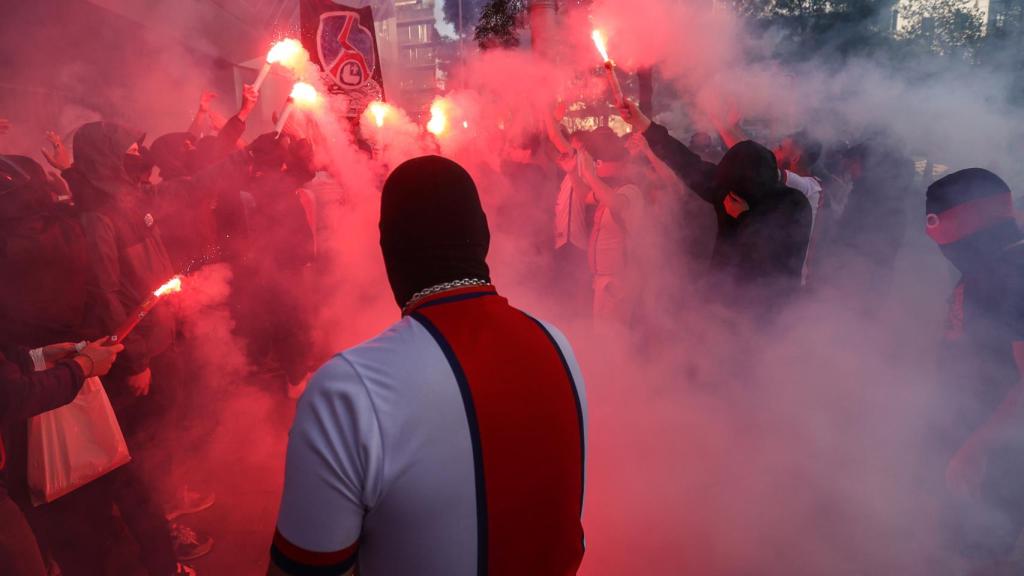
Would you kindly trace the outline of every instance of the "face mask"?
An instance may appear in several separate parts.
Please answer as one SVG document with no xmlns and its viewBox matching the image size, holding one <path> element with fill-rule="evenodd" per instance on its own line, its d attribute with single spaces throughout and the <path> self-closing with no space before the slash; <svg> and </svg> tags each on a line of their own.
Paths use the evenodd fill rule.
<svg viewBox="0 0 1024 576">
<path fill-rule="evenodd" d="M 152 165 L 144 159 L 141 155 L 129 154 L 125 154 L 123 163 L 125 171 L 131 181 L 136 184 L 146 182 L 148 182 L 152 169 Z"/>
</svg>

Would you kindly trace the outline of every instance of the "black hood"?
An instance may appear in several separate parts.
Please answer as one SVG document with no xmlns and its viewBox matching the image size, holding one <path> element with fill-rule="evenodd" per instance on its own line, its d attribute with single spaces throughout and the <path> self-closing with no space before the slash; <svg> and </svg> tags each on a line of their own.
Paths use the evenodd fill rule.
<svg viewBox="0 0 1024 576">
<path fill-rule="evenodd" d="M 404 306 L 416 292 L 441 283 L 463 279 L 477 279 L 489 281 L 489 271 L 486 261 L 490 238 L 487 218 L 482 208 L 476 187 L 470 175 L 458 163 L 436 156 L 424 156 L 407 161 L 395 169 L 385 183 L 381 199 L 380 242 L 388 276 L 398 306 Z"/>
<path fill-rule="evenodd" d="M 195 143 L 195 136 L 187 132 L 180 132 L 166 134 L 154 140 L 150 148 L 151 159 L 160 170 L 161 179 L 168 180 L 193 175 L 196 165 L 195 150 L 186 150 L 186 143 Z"/>
<path fill-rule="evenodd" d="M 723 192 L 723 196 L 729 192 L 733 192 L 753 207 L 786 188 L 780 182 L 779 171 L 774 153 L 766 147 L 749 140 L 738 143 L 728 150 L 717 167 L 715 175 L 715 186 Z"/>
<path fill-rule="evenodd" d="M 143 132 L 110 122 L 94 122 L 83 125 L 76 131 L 73 144 L 74 168 L 80 177 L 84 178 L 91 185 L 85 190 L 75 190 L 76 202 L 85 207 L 97 206 L 112 200 L 116 200 L 137 187 L 125 169 L 125 154 L 134 142 L 141 144 L 145 136 Z"/>
</svg>

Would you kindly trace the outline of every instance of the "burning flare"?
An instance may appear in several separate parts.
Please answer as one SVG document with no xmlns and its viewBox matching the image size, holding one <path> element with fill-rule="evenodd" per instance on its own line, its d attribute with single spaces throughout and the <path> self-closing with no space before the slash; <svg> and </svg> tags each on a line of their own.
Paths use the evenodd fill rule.
<svg viewBox="0 0 1024 576">
<path fill-rule="evenodd" d="M 297 68 L 304 62 L 308 60 L 308 54 L 302 45 L 299 41 L 291 38 L 286 38 L 273 45 L 267 54 L 265 63 L 261 69 L 256 81 L 253 83 L 253 87 L 258 91 L 262 85 L 270 71 L 274 63 L 279 64 L 294 71 Z"/>
<path fill-rule="evenodd" d="M 182 276 L 176 275 L 167 282 L 158 288 L 141 304 L 132 311 L 125 320 L 109 338 L 109 342 L 119 342 L 124 340 L 128 335 L 137 325 L 160 301 L 166 295 L 182 291 Z"/>
<path fill-rule="evenodd" d="M 428 131 L 436 136 L 439 136 L 447 130 L 448 124 L 447 115 L 441 101 L 437 100 L 432 104 L 430 109 L 431 117 L 426 127 Z"/>
<path fill-rule="evenodd" d="M 374 101 L 369 104 L 368 110 L 374 119 L 377 127 L 383 127 L 385 118 L 390 112 L 390 106 L 383 102 L 379 101 Z"/>
<path fill-rule="evenodd" d="M 290 97 L 295 104 L 301 108 L 308 108 L 316 105 L 319 100 L 319 95 L 313 86 L 304 82 L 296 82 L 291 90 Z"/>
<path fill-rule="evenodd" d="M 180 292 L 182 288 L 182 281 L 180 275 L 176 275 L 171 279 L 153 292 L 153 295 L 159 298 L 168 294 Z"/>
<path fill-rule="evenodd" d="M 602 32 L 595 28 L 592 32 L 592 38 L 594 43 L 604 62 L 611 62 L 607 49 L 606 41 Z"/>
<path fill-rule="evenodd" d="M 302 55 L 306 52 L 300 41 L 290 38 L 286 38 L 274 44 L 268 52 L 266 59 L 268 64 L 272 64 L 276 63 L 286 67 L 292 69 L 298 65 L 303 61 Z"/>
<path fill-rule="evenodd" d="M 311 108 L 317 105 L 320 99 L 316 89 L 310 84 L 303 82 L 296 82 L 293 86 L 290 95 L 290 100 L 285 107 L 275 127 L 278 137 L 279 137 L 288 119 L 295 107 L 304 108 Z"/>
<path fill-rule="evenodd" d="M 608 55 L 606 41 L 602 32 L 595 28 L 592 32 L 592 38 L 597 49 L 603 59 L 609 84 L 613 97 L 616 106 L 622 106 L 624 101 L 623 93 L 615 72 L 615 65 Z"/>
</svg>

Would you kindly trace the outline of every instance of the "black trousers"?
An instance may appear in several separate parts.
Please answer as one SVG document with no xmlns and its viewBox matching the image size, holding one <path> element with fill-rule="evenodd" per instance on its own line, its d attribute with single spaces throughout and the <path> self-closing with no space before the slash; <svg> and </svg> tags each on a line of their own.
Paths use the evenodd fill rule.
<svg viewBox="0 0 1024 576">
<path fill-rule="evenodd" d="M 124 543 L 113 514 L 114 506 L 139 549 L 141 562 L 150 576 L 170 576 L 176 571 L 176 560 L 167 523 L 162 510 L 138 473 L 136 464 L 132 462 L 80 488 L 53 502 L 27 512 L 43 545 L 53 556 L 66 576 L 104 576 L 108 562 Z"/>
<path fill-rule="evenodd" d="M 45 576 L 46 572 L 36 539 L 20 509 L 8 496 L 5 488 L 0 484 L 0 574 L 11 576 Z"/>
</svg>

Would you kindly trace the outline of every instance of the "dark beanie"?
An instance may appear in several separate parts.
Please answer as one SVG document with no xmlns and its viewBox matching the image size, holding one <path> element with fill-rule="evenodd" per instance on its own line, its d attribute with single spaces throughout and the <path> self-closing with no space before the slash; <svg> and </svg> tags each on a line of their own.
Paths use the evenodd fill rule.
<svg viewBox="0 0 1024 576">
<path fill-rule="evenodd" d="M 391 173 L 384 185 L 381 200 L 380 241 L 388 277 L 398 305 L 404 307 L 416 292 L 443 283 L 463 279 L 490 280 L 486 260 L 490 237 L 486 216 L 482 209 L 476 187 L 470 175 L 456 162 L 437 156 L 424 156 L 404 162 Z"/>
<path fill-rule="evenodd" d="M 999 195 L 1010 195 L 1011 191 L 1008 185 L 997 175 L 987 170 L 980 168 L 969 168 L 952 173 L 932 183 L 927 189 L 926 210 L 928 214 L 939 214 L 961 204 L 982 198 Z"/>
</svg>

